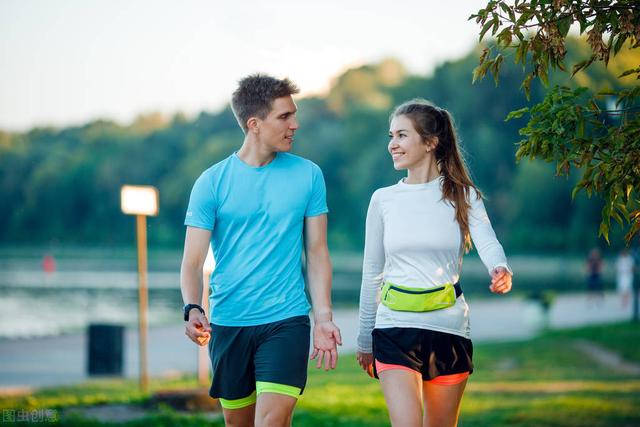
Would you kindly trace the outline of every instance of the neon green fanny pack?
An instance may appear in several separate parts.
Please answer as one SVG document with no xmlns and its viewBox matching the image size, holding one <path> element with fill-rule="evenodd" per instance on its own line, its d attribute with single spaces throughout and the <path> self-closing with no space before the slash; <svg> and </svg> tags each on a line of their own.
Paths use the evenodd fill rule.
<svg viewBox="0 0 640 427">
<path fill-rule="evenodd" d="M 381 299 L 381 303 L 393 310 L 399 311 L 420 312 L 424 312 L 444 309 L 453 306 L 456 302 L 457 297 L 463 293 L 458 283 L 454 284 L 448 283 L 442 286 L 435 288 L 415 288 L 398 285 L 386 281 L 382 288 Z"/>
</svg>

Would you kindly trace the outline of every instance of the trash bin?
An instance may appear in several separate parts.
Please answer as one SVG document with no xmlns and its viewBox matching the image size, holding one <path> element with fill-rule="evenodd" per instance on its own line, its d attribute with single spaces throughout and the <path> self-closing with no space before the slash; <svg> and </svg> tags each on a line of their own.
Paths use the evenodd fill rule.
<svg viewBox="0 0 640 427">
<path fill-rule="evenodd" d="M 124 327 L 120 325 L 100 324 L 90 324 L 88 330 L 88 375 L 107 375 L 122 376 L 123 370 L 123 349 Z"/>
</svg>

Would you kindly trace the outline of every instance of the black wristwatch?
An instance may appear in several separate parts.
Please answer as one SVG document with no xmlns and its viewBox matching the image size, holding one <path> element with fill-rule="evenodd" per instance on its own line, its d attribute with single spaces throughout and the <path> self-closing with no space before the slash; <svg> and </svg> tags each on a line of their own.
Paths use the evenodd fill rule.
<svg viewBox="0 0 640 427">
<path fill-rule="evenodd" d="M 204 310 L 200 305 L 196 304 L 186 304 L 184 307 L 184 321 L 188 321 L 189 319 L 189 314 L 191 310 L 195 308 L 199 310 L 202 314 L 206 314 Z"/>
</svg>

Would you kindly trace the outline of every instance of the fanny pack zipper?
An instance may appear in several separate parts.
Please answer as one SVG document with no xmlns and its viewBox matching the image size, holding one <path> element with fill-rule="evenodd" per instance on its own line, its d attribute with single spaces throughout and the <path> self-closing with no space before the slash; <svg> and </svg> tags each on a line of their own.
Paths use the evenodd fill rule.
<svg viewBox="0 0 640 427">
<path fill-rule="evenodd" d="M 385 301 L 387 298 L 388 294 L 391 289 L 395 290 L 399 292 L 410 294 L 424 294 L 436 292 L 444 290 L 445 288 L 444 286 L 442 287 L 431 289 L 420 291 L 414 291 L 402 289 L 392 285 L 390 285 L 385 294 L 384 299 Z"/>
</svg>

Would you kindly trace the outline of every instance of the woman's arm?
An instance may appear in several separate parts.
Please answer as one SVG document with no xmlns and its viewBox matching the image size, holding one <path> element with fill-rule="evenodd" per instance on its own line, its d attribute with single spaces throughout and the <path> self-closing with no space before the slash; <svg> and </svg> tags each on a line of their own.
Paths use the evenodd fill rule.
<svg viewBox="0 0 640 427">
<path fill-rule="evenodd" d="M 497 239 L 483 203 L 482 199 L 477 198 L 477 193 L 472 189 L 470 194 L 471 198 L 470 202 L 471 206 L 469 213 L 469 223 L 471 238 L 481 259 L 492 278 L 490 290 L 496 293 L 505 293 L 511 291 L 511 280 L 513 273 L 509 266 L 502 246 Z"/>
<path fill-rule="evenodd" d="M 385 260 L 383 241 L 383 223 L 378 192 L 375 192 L 371 199 L 367 213 L 366 224 L 364 256 L 359 311 L 359 322 L 358 351 L 361 353 L 372 353 L 372 340 L 371 333 L 374 327 L 377 308 L 376 297 L 381 281 Z"/>
</svg>

